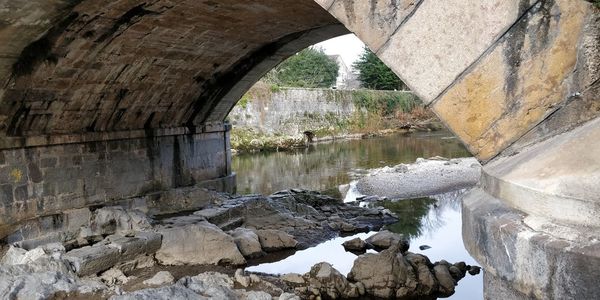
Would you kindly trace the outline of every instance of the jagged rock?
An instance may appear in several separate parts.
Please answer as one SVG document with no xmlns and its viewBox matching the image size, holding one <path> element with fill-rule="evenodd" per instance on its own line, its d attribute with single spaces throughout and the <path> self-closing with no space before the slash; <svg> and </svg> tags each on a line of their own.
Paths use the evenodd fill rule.
<svg viewBox="0 0 600 300">
<path fill-rule="evenodd" d="M 469 274 L 474 276 L 475 275 L 479 274 L 481 270 L 481 268 L 477 266 L 468 266 L 467 269 Z"/>
<path fill-rule="evenodd" d="M 249 287 L 252 282 L 251 278 L 249 276 L 245 276 L 244 273 L 243 269 L 237 269 L 234 275 L 234 277 L 235 281 L 241 285 L 241 286 L 246 288 Z"/>
<path fill-rule="evenodd" d="M 114 268 L 112 268 L 105 272 L 100 276 L 100 279 L 109 286 L 113 286 L 117 284 L 123 284 L 128 283 L 129 279 L 121 270 Z"/>
<path fill-rule="evenodd" d="M 153 276 L 153 277 L 144 281 L 143 280 L 143 284 L 151 286 L 158 286 L 162 285 L 171 284 L 175 281 L 175 279 L 171 273 L 167 271 L 161 271 L 157 273 Z"/>
<path fill-rule="evenodd" d="M 298 285 L 302 285 L 306 282 L 302 275 L 295 273 L 287 273 L 289 274 L 285 274 L 280 277 L 282 280 L 288 283 L 290 283 Z"/>
<path fill-rule="evenodd" d="M 193 290 L 189 289 L 184 286 L 176 285 L 172 285 L 159 288 L 153 288 L 140 290 L 125 294 L 112 296 L 109 300 L 144 300 L 167 299 L 204 299 L 197 295 Z"/>
<path fill-rule="evenodd" d="M 279 296 L 278 300 L 301 300 L 301 298 L 294 294 L 288 293 L 283 293 Z"/>
<path fill-rule="evenodd" d="M 179 280 L 177 283 L 183 285 L 192 290 L 196 293 L 210 298 L 211 297 L 215 299 L 236 299 L 238 298 L 233 290 L 234 285 L 234 281 L 229 277 L 227 275 L 215 272 L 207 272 L 191 277 L 185 277 Z"/>
<path fill-rule="evenodd" d="M 0 263 L 7 265 L 16 265 L 27 264 L 31 263 L 40 258 L 46 255 L 45 251 L 41 248 L 36 248 L 29 251 L 21 248 L 13 247 L 15 246 L 10 246 L 5 254 L 0 261 Z"/>
<path fill-rule="evenodd" d="M 295 248 L 298 244 L 294 237 L 282 231 L 278 230 L 257 230 L 256 233 L 258 235 L 260 243 L 263 249 L 268 252 L 276 251 L 286 249 Z"/>
<path fill-rule="evenodd" d="M 172 227 L 161 227 L 157 230 L 163 235 L 163 242 L 161 247 L 157 252 L 155 257 L 161 263 L 167 265 L 208 264 L 221 264 L 242 265 L 246 263 L 245 259 L 238 249 L 232 237 L 228 235 L 216 226 L 207 222 L 201 222 L 196 224 L 189 224 L 184 226 Z"/>
<path fill-rule="evenodd" d="M 440 288 L 439 289 L 441 296 L 448 297 L 454 294 L 455 290 L 456 282 L 451 275 L 448 266 L 444 264 L 438 264 L 434 266 L 434 274 L 436 278 L 439 283 Z"/>
<path fill-rule="evenodd" d="M 347 278 L 354 282 L 361 282 L 364 286 L 366 293 L 377 297 L 386 298 L 397 296 L 397 290 L 401 287 L 406 287 L 417 286 L 416 277 L 411 265 L 404 259 L 397 244 L 378 254 L 369 253 L 359 256 L 356 260 Z"/>
<path fill-rule="evenodd" d="M 403 235 L 390 232 L 391 231 L 383 230 L 373 235 L 366 239 L 366 243 L 373 245 L 376 249 L 387 249 L 395 245 L 399 245 L 401 252 L 406 252 L 409 248 L 409 241 L 405 239 Z"/>
<path fill-rule="evenodd" d="M 253 231 L 249 229 L 243 228 L 238 228 L 230 233 L 233 237 L 236 244 L 238 248 L 244 257 L 250 258 L 254 258 L 266 255 L 262 249 L 260 241 L 258 235 Z"/>
<path fill-rule="evenodd" d="M 242 300 L 272 300 L 272 296 L 269 294 L 265 292 L 259 291 L 251 291 L 249 292 L 241 293 L 240 298 Z"/>
<path fill-rule="evenodd" d="M 121 207 L 116 206 L 114 207 L 106 207 L 98 209 L 94 213 L 92 223 L 92 231 L 96 234 L 106 235 L 118 233 L 125 233 L 133 231 L 144 231 L 149 229 L 152 227 L 149 219 L 144 213 L 138 210 L 127 210 Z"/>
<path fill-rule="evenodd" d="M 348 251 L 352 251 L 361 252 L 366 250 L 368 246 L 366 242 L 359 238 L 354 238 L 354 239 L 346 241 L 342 244 L 345 250 Z"/>
<path fill-rule="evenodd" d="M 344 297 L 347 298 L 354 295 L 358 296 L 358 291 L 354 292 L 355 286 L 351 286 L 346 278 L 329 263 L 322 262 L 314 265 L 308 273 L 304 277 L 308 282 L 310 291 L 316 296 L 320 296 L 335 299 Z"/>
</svg>

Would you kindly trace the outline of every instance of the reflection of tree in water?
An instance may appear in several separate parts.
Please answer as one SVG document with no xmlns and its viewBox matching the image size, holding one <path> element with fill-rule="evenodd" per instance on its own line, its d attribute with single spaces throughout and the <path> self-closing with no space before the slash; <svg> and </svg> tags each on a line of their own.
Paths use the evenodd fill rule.
<svg viewBox="0 0 600 300">
<path fill-rule="evenodd" d="M 382 203 L 384 207 L 397 214 L 399 218 L 399 222 L 386 226 L 387 229 L 393 232 L 403 234 L 406 238 L 411 239 L 419 237 L 428 232 L 433 232 L 445 225 L 444 214 L 449 211 L 459 211 L 462 196 L 466 190 L 461 190 L 424 198 L 409 199 L 396 201 L 386 201 Z"/>
<path fill-rule="evenodd" d="M 367 169 L 402 163 L 412 163 L 419 157 L 443 156 L 449 158 L 470 156 L 464 148 L 456 139 L 442 139 L 449 134 L 441 132 L 430 134 L 399 135 L 363 140 L 354 140 L 337 143 L 313 145 L 308 149 L 283 153 L 263 153 L 235 156 L 232 162 L 232 168 L 237 173 L 238 193 L 256 193 L 269 194 L 279 190 L 296 187 L 323 191 L 333 189 L 342 184 L 350 183 L 348 172 L 353 168 Z"/>
</svg>

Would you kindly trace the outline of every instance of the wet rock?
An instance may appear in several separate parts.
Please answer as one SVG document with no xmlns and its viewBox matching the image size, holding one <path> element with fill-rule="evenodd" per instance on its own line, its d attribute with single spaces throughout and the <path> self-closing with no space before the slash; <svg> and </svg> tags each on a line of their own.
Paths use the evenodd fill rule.
<svg viewBox="0 0 600 300">
<path fill-rule="evenodd" d="M 390 232 L 390 231 L 385 230 L 377 233 L 373 235 L 366 239 L 366 243 L 373 245 L 377 249 L 386 249 L 396 245 L 398 245 L 401 252 L 406 252 L 409 248 L 409 241 L 405 239 L 402 235 Z"/>
<path fill-rule="evenodd" d="M 418 247 L 420 248 L 419 249 L 423 251 L 424 250 L 432 249 L 431 248 L 431 247 L 427 245 L 422 245 Z"/>
<path fill-rule="evenodd" d="M 260 257 L 266 255 L 262 248 L 258 235 L 253 231 L 249 229 L 243 228 L 238 228 L 233 231 L 229 233 L 233 238 L 238 248 L 244 257 L 249 258 L 255 258 Z"/>
<path fill-rule="evenodd" d="M 171 273 L 167 271 L 161 271 L 157 273 L 153 276 L 153 277 L 144 281 L 143 280 L 143 284 L 151 286 L 157 286 L 171 284 L 175 281 L 175 279 Z"/>
<path fill-rule="evenodd" d="M 474 276 L 480 273 L 481 269 L 480 267 L 476 266 L 467 266 L 468 273 L 473 276 Z"/>
<path fill-rule="evenodd" d="M 202 222 L 195 224 L 189 224 L 184 226 L 172 227 L 159 227 L 158 230 L 163 236 L 163 240 L 161 248 L 157 251 L 155 257 L 161 264 L 168 265 L 207 264 L 221 264 L 242 265 L 246 263 L 233 238 L 214 225 L 207 222 Z"/>
<path fill-rule="evenodd" d="M 294 237 L 282 231 L 278 230 L 257 230 L 256 233 L 258 236 L 260 243 L 262 247 L 265 251 L 270 252 L 286 249 L 295 248 L 298 244 Z"/>
<path fill-rule="evenodd" d="M 362 252 L 366 250 L 368 246 L 366 242 L 359 238 L 357 238 L 350 240 L 346 241 L 342 244 L 345 250 L 348 251 Z"/>
</svg>

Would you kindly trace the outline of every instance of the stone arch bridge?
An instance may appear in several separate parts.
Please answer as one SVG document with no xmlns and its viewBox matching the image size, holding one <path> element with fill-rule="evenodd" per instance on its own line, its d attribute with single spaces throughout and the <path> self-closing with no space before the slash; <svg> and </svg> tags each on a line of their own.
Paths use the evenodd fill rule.
<svg viewBox="0 0 600 300">
<path fill-rule="evenodd" d="M 467 247 L 486 269 L 486 293 L 495 292 L 516 297 L 587 299 L 599 297 L 594 285 L 600 276 L 600 70 L 600 19 L 598 7 L 583 0 L 315 0 L 145 0 L 0 0 L 0 237 L 7 243 L 25 240 L 57 239 L 77 225 L 77 210 L 112 203 L 139 205 L 156 214 L 194 206 L 193 201 L 180 201 L 188 186 L 198 185 L 224 190 L 233 187 L 226 115 L 250 86 L 283 59 L 314 43 L 353 31 L 420 96 L 485 166 L 480 186 L 464 200 L 464 234 Z"/>
</svg>

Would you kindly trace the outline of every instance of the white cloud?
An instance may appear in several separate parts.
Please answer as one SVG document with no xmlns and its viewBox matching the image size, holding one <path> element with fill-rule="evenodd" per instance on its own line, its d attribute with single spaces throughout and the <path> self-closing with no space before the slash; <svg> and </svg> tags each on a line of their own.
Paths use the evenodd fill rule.
<svg viewBox="0 0 600 300">
<path fill-rule="evenodd" d="M 325 41 L 315 45 L 316 47 L 320 47 L 324 49 L 325 53 L 329 55 L 341 55 L 345 63 L 350 67 L 358 58 L 362 52 L 364 47 L 364 43 L 353 34 L 348 34 Z"/>
</svg>

